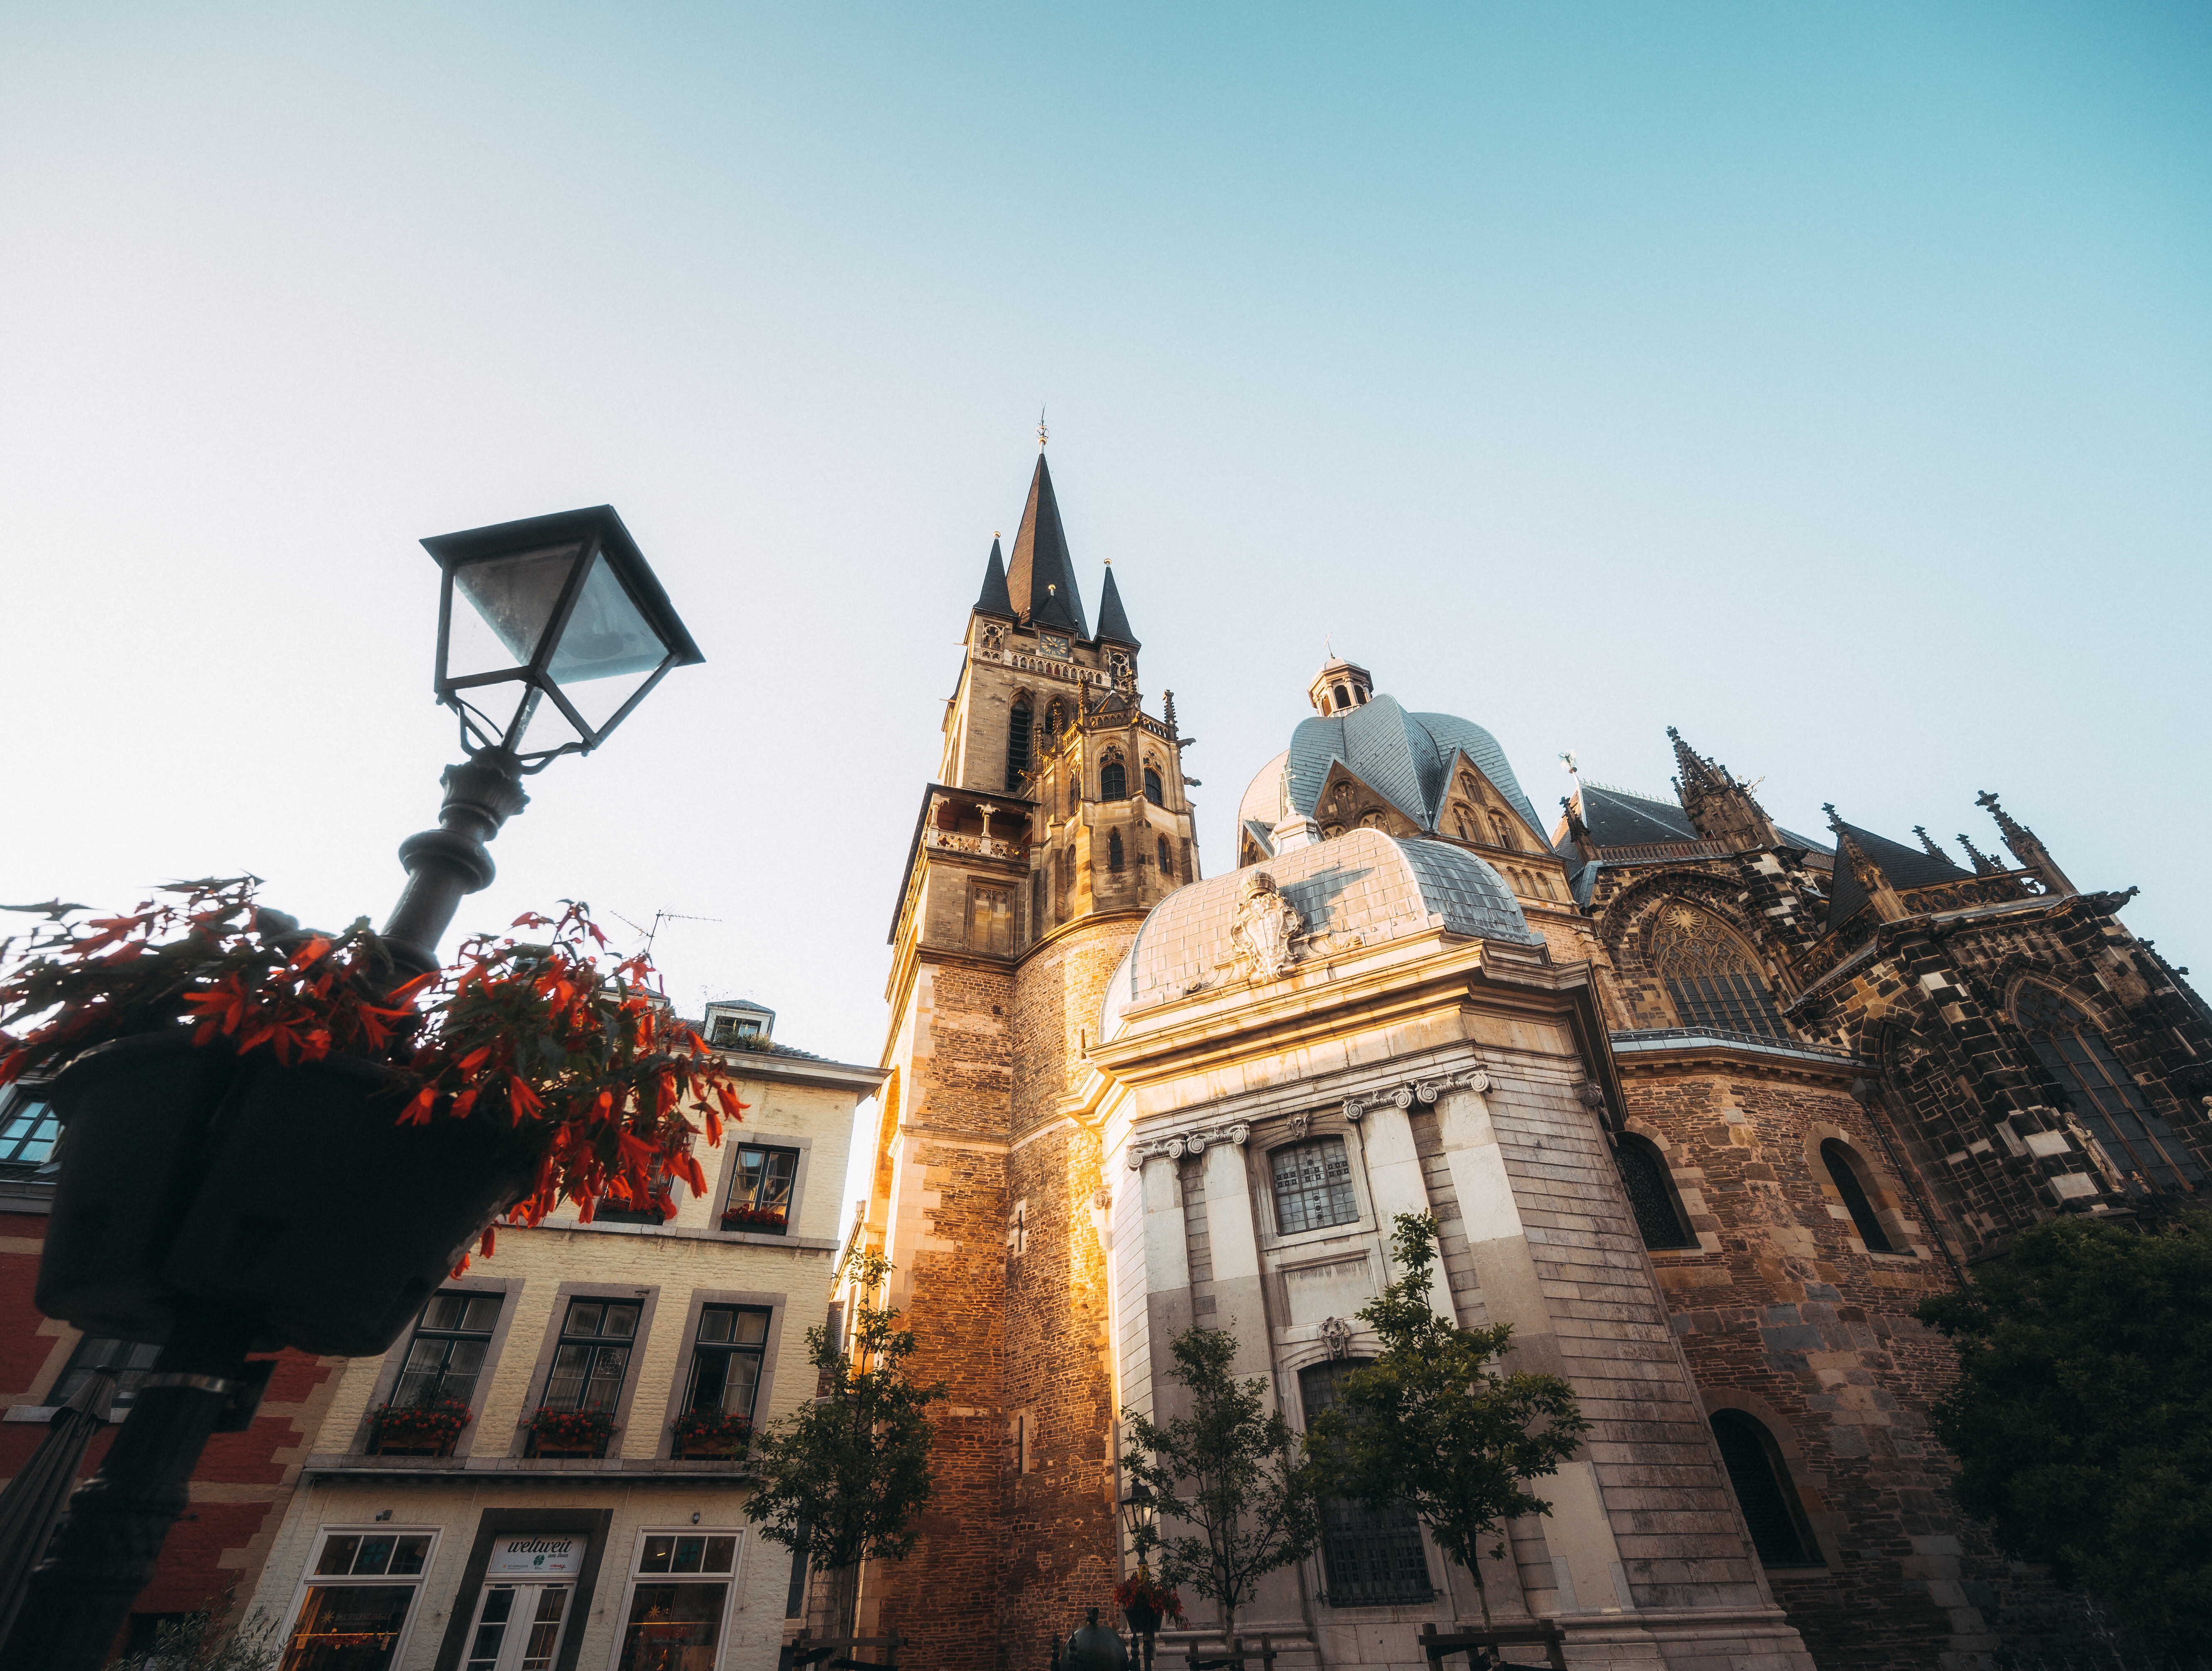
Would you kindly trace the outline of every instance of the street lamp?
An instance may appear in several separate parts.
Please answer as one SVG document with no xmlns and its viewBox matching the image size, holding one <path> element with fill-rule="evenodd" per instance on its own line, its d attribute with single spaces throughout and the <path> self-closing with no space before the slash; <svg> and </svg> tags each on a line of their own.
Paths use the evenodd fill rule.
<svg viewBox="0 0 2212 1671">
<path fill-rule="evenodd" d="M 1151 1583 L 1147 1555 L 1156 1540 L 1153 1533 L 1158 1507 L 1153 1492 L 1142 1480 L 1135 1480 L 1120 1501 L 1121 1514 L 1139 1562 L 1138 1577 L 1147 1593 L 1140 1594 L 1136 1603 L 1122 1609 L 1132 1632 L 1140 1639 L 1143 1671 L 1151 1671 L 1155 1651 L 1154 1638 L 1162 1619 L 1159 1611 L 1152 1602 L 1149 1593 Z"/>
<path fill-rule="evenodd" d="M 438 944 L 464 896 L 489 886 L 496 871 L 485 844 L 529 801 L 521 782 L 562 755 L 595 750 L 672 668 L 704 660 L 637 546 L 611 506 L 601 506 L 426 538 L 422 543 L 442 569 L 435 678 L 436 696 L 458 714 L 467 763 L 447 769 L 439 828 L 410 837 L 399 851 L 410 878 L 383 933 L 403 980 L 438 968 Z"/>
<path fill-rule="evenodd" d="M 528 803 L 521 781 L 562 755 L 595 749 L 670 669 L 703 659 L 613 508 L 604 506 L 425 539 L 443 574 L 437 647 L 436 695 L 459 714 L 466 763 L 446 769 L 440 827 L 408 838 L 399 853 L 410 876 L 384 934 L 401 981 L 436 969 L 439 944 L 465 895 L 489 885 L 495 872 L 484 843 Z M 246 1352 L 275 1328 L 259 1309 L 236 1309 L 187 1286 L 172 1298 L 167 1337 L 98 1475 L 76 1494 L 46 1560 L 33 1573 L 23 1609 L 0 1649 L 0 1671 L 85 1671 L 101 1663 L 149 1578 L 167 1530 L 187 1504 L 187 1483 L 211 1431 L 242 1430 L 260 1395 Z M 392 1272 L 407 1255 L 397 1237 L 388 1245 L 362 1249 L 361 1261 Z M 321 1165 L 336 1152 L 327 1133 L 301 1136 Z"/>
</svg>

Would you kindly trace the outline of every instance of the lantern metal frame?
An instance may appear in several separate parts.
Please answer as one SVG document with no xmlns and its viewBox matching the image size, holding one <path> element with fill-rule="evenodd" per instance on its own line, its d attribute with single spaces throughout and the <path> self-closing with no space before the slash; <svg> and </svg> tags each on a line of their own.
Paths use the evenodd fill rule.
<svg viewBox="0 0 2212 1671">
<path fill-rule="evenodd" d="M 631 535 L 611 505 L 602 505 L 424 538 L 420 543 L 441 566 L 441 583 L 434 681 L 437 698 L 459 717 L 462 746 L 472 760 L 490 751 L 507 756 L 526 774 L 534 774 L 562 755 L 590 752 L 599 745 L 673 667 L 699 664 L 704 658 Z M 455 581 L 460 570 L 478 562 L 571 543 L 580 550 L 528 663 L 454 678 L 449 672 Z M 550 672 L 587 580 L 600 558 L 665 649 L 660 663 L 604 724 L 595 726 L 586 720 Z M 550 699 L 578 737 L 546 750 L 515 749 L 542 699 Z M 461 693 L 509 683 L 526 687 L 513 719 L 503 726 Z"/>
</svg>

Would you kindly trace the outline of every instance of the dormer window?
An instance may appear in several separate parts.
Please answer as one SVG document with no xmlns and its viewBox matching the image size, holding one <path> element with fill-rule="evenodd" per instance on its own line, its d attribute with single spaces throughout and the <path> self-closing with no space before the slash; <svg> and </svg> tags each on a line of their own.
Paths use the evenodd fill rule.
<svg viewBox="0 0 2212 1671">
<path fill-rule="evenodd" d="M 708 1006 L 704 1032 L 708 1045 L 717 1049 L 761 1050 L 768 1048 L 772 1036 L 774 1012 L 763 1006 L 740 1002 L 711 1003 Z"/>
</svg>

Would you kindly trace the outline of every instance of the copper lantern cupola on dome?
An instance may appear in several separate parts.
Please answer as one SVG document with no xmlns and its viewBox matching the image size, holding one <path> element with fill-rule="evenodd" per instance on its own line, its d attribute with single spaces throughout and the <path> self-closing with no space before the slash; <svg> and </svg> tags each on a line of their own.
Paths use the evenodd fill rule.
<svg viewBox="0 0 2212 1671">
<path fill-rule="evenodd" d="M 1326 718 L 1338 716 L 1369 702 L 1374 684 L 1369 671 L 1340 657 L 1333 657 L 1315 677 L 1309 687 L 1309 700 L 1317 714 Z"/>
</svg>

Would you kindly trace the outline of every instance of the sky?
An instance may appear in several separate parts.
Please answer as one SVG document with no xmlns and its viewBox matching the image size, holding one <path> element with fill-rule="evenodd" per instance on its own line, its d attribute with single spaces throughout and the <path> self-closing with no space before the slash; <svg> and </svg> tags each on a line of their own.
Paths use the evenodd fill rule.
<svg viewBox="0 0 2212 1671">
<path fill-rule="evenodd" d="M 1485 724 L 1548 814 L 1571 748 L 1590 778 L 1665 794 L 1668 724 L 1749 781 L 1781 823 L 1817 835 L 1826 801 L 1859 826 L 1996 842 L 1975 793 L 1994 788 L 2085 889 L 2142 888 L 2125 919 L 2178 963 L 2212 963 L 2212 915 L 2185 834 L 2212 826 L 2203 745 L 2212 459 L 2212 9 L 2099 1 L 2083 5 L 978 7 L 15 4 L 0 15 L 0 751 L 14 808 L 0 841 L 0 897 L 129 905 L 165 879 L 252 871 L 271 902 L 328 926 L 390 909 L 400 838 L 432 823 L 455 729 L 430 692 L 438 591 L 422 537 L 602 501 L 617 507 L 702 647 L 592 757 L 556 762 L 495 844 L 499 879 L 465 904 L 454 936 L 574 897 L 629 943 L 655 918 L 670 995 L 768 1002 L 785 1043 L 866 1063 L 881 1049 L 889 919 L 992 532 L 1013 532 L 1047 408 L 1054 479 L 1089 608 L 1110 557 L 1138 636 L 1148 707 L 1175 690 L 1207 866 L 1228 868 L 1237 799 L 1297 722 L 1328 636 L 1405 704 Z"/>
</svg>

